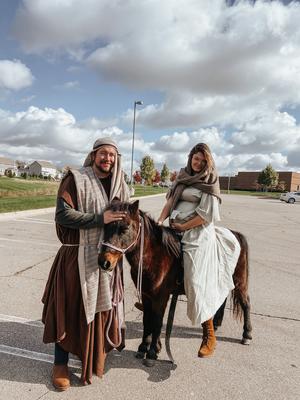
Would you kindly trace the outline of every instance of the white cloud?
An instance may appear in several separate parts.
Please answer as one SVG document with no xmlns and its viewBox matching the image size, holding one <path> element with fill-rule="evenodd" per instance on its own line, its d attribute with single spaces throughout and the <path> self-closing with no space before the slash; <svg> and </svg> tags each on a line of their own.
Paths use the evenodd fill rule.
<svg viewBox="0 0 300 400">
<path fill-rule="evenodd" d="M 32 85 L 34 78 L 29 68 L 19 60 L 0 60 L 0 89 L 5 89 L 12 90 L 16 91 L 27 87 Z"/>
<path fill-rule="evenodd" d="M 151 128 L 186 128 L 197 129 L 202 126 L 217 125 L 236 125 L 289 105 L 300 104 L 300 82 L 299 78 L 300 64 L 300 7 L 296 1 L 286 5 L 279 1 L 239 1 L 232 7 L 227 6 L 224 0 L 204 0 L 200 2 L 195 0 L 154 0 L 150 2 L 109 0 L 62 0 L 58 2 L 49 2 L 37 0 L 24 0 L 15 18 L 14 31 L 25 51 L 34 53 L 67 52 L 72 56 L 85 62 L 105 79 L 121 83 L 130 87 L 157 90 L 165 94 L 165 99 L 162 104 L 146 106 L 140 113 L 140 122 Z"/>
<path fill-rule="evenodd" d="M 79 81 L 67 81 L 69 82 L 65 82 L 63 85 L 63 87 L 67 89 L 71 89 L 74 88 L 79 87 Z"/>
<path fill-rule="evenodd" d="M 61 108 L 55 110 L 50 108 L 41 109 L 31 106 L 26 111 L 11 113 L 0 109 L 0 141 L 1 155 L 13 158 L 22 158 L 25 160 L 40 159 L 49 160 L 59 165 L 71 164 L 74 165 L 81 165 L 96 139 L 100 137 L 110 136 L 117 142 L 124 159 L 124 166 L 128 172 L 130 168 L 132 135 L 131 133 L 124 133 L 121 129 L 116 126 L 110 126 L 104 125 L 103 121 L 93 119 L 81 122 L 77 122 L 74 116 Z M 145 143 L 143 139 L 138 136 L 135 142 L 136 155 L 141 152 L 146 152 L 150 149 L 150 145 Z M 139 165 L 139 158 L 135 162 L 136 169 Z"/>
<path fill-rule="evenodd" d="M 111 80 L 135 89 L 150 89 L 164 94 L 162 104 L 147 104 L 137 112 L 138 124 L 155 131 L 166 129 L 172 132 L 151 143 L 137 134 L 135 167 L 139 165 L 139 157 L 148 152 L 160 165 L 164 162 L 177 169 L 186 162 L 187 153 L 194 144 L 201 141 L 208 143 L 213 150 L 220 172 L 262 168 L 269 162 L 279 169 L 300 169 L 300 143 L 299 124 L 294 117 L 282 110 L 300 106 L 300 6 L 297 1 L 286 5 L 279 1 L 239 1 L 229 8 L 224 0 L 204 0 L 200 3 L 196 0 L 158 0 L 121 2 L 117 0 L 63 0 L 59 1 L 23 0 L 15 19 L 14 32 L 26 52 L 49 55 L 63 53 L 82 61 L 81 68 L 90 67 L 105 80 Z M 12 147 L 15 139 L 19 146 L 34 146 L 36 140 L 51 155 L 50 149 L 60 149 L 54 157 L 82 158 L 95 138 L 102 135 L 112 135 L 120 144 L 126 166 L 130 164 L 131 135 L 119 128 L 117 119 L 105 120 L 92 119 L 77 122 L 74 116 L 61 109 L 56 110 L 31 108 L 23 113 L 3 117 L 0 132 L 8 129 L 13 139 L 9 143 Z M 132 110 L 128 110 L 119 121 L 132 123 Z"/>
<path fill-rule="evenodd" d="M 286 112 L 280 112 L 276 111 L 253 119 L 240 125 L 239 131 L 233 133 L 231 141 L 234 146 L 234 153 L 245 152 L 283 152 L 281 151 L 289 152 L 294 150 L 299 145 L 300 137 L 300 127 L 296 122 L 295 118 Z"/>
<path fill-rule="evenodd" d="M 36 98 L 36 95 L 30 95 L 32 96 L 28 96 L 20 99 L 19 102 L 22 103 L 29 103 Z"/>
<path fill-rule="evenodd" d="M 300 128 L 293 117 L 286 113 L 279 113 L 275 115 L 249 122 L 241 127 L 241 131 L 226 132 L 216 127 L 204 128 L 190 132 L 184 131 L 165 135 L 156 141 L 145 141 L 141 135 L 136 134 L 134 160 L 134 170 L 139 168 L 142 157 L 147 154 L 153 158 L 159 170 L 165 162 L 171 170 L 177 170 L 186 164 L 189 151 L 196 143 L 205 142 L 210 146 L 220 174 L 235 173 L 239 170 L 261 170 L 270 162 L 274 168 L 281 170 L 300 169 Z M 95 140 L 100 137 L 110 136 L 117 142 L 123 157 L 123 167 L 129 173 L 131 165 L 132 133 L 124 131 L 115 125 L 109 125 L 107 121 L 102 121 L 95 119 L 77 122 L 74 116 L 61 108 L 57 109 L 30 107 L 25 111 L 13 114 L 0 109 L 0 141 L 1 155 L 25 160 L 40 159 L 49 160 L 61 166 L 66 164 L 81 165 Z M 271 135 L 266 134 L 270 129 L 275 134 Z M 247 141 L 242 140 L 244 136 L 252 139 Z"/>
</svg>

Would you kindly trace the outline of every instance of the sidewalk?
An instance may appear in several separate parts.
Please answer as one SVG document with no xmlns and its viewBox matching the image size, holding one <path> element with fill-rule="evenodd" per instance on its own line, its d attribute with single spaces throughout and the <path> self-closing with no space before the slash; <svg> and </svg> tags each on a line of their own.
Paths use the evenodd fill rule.
<svg viewBox="0 0 300 400">
<path fill-rule="evenodd" d="M 11 212 L 5 213 L 0 213 L 0 221 L 4 221 L 14 219 L 18 217 L 29 217 L 37 215 L 41 215 L 53 212 L 54 214 L 55 210 L 55 206 L 50 208 L 45 208 L 28 210 Z M 132 202 L 136 200 L 139 200 L 146 197 L 148 198 L 157 197 L 165 195 L 165 193 L 161 193 L 159 194 L 144 196 L 130 198 L 131 203 Z"/>
</svg>

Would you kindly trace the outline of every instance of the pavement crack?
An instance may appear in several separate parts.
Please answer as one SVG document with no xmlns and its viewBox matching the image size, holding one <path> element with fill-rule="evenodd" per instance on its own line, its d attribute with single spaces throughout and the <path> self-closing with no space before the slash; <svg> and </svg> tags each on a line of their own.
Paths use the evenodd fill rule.
<svg viewBox="0 0 300 400">
<path fill-rule="evenodd" d="M 49 393 L 51 392 L 49 390 L 43 394 L 36 399 L 37 400 L 39 400 L 45 396 Z"/>
<path fill-rule="evenodd" d="M 277 316 L 272 315 L 268 314 L 258 313 L 253 312 L 249 313 L 252 315 L 261 316 L 268 318 L 275 319 L 286 320 L 300 322 L 300 319 L 296 318 L 289 317 Z"/>
<path fill-rule="evenodd" d="M 25 268 L 19 271 L 18 271 L 11 275 L 11 277 L 18 276 L 27 271 L 41 264 L 42 263 L 54 258 L 55 256 L 51 255 L 53 256 L 47 257 L 47 258 L 40 261 L 39 262 Z"/>
<path fill-rule="evenodd" d="M 300 319 L 296 318 L 280 316 L 255 312 L 252 312 L 251 310 L 250 315 L 261 316 L 272 319 L 288 320 L 291 321 L 300 322 Z M 227 310 L 232 312 L 233 311 L 232 308 L 229 307 L 225 307 Z"/>
</svg>

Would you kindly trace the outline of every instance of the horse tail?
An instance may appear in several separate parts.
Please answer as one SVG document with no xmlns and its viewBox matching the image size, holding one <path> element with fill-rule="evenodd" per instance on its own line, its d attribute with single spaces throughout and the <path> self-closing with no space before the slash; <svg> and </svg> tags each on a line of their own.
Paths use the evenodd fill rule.
<svg viewBox="0 0 300 400">
<path fill-rule="evenodd" d="M 244 235 L 239 232 L 233 231 L 232 232 L 238 240 L 240 244 L 241 250 L 235 270 L 233 275 L 233 279 L 235 287 L 231 295 L 231 299 L 233 307 L 233 313 L 234 317 L 241 320 L 243 316 L 243 305 L 248 302 L 248 293 L 249 271 L 249 250 L 248 243 Z"/>
</svg>

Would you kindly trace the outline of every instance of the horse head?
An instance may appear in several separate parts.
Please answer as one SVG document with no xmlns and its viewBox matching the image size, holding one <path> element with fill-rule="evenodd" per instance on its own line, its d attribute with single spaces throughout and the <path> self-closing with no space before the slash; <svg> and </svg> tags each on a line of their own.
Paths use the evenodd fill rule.
<svg viewBox="0 0 300 400">
<path fill-rule="evenodd" d="M 106 208 L 113 211 L 126 211 L 127 213 L 126 218 L 121 221 L 111 223 L 104 225 L 104 235 L 101 250 L 98 256 L 98 264 L 103 270 L 112 271 L 116 266 L 118 262 L 127 251 L 135 245 L 138 239 L 140 226 L 139 207 L 139 202 L 138 200 L 132 203 L 126 203 L 115 200 Z"/>
</svg>

